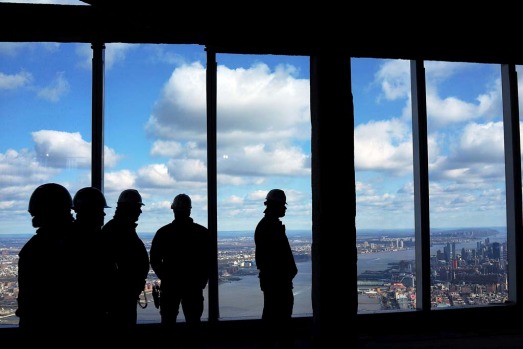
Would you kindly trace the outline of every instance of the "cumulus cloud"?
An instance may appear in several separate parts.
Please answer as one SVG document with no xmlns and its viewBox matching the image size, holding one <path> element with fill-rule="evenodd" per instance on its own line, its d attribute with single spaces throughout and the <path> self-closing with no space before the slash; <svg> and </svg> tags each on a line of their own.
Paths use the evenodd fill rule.
<svg viewBox="0 0 523 349">
<path fill-rule="evenodd" d="M 184 149 L 183 145 L 179 142 L 173 141 L 155 141 L 152 146 L 150 152 L 152 156 L 156 156 L 175 157 L 179 156 L 183 154 Z"/>
<path fill-rule="evenodd" d="M 301 149 L 296 147 L 290 147 L 280 148 L 267 146 L 263 144 L 254 144 L 243 147 L 237 151 L 218 158 L 218 167 L 220 173 L 242 175 L 246 176 L 267 175 L 303 176 L 310 175 L 309 156 L 303 153 Z"/>
<path fill-rule="evenodd" d="M 104 181 L 107 188 L 111 188 L 111 190 L 118 193 L 125 189 L 132 188 L 136 187 L 136 174 L 129 170 L 121 170 L 119 171 L 106 172 L 104 177 Z"/>
<path fill-rule="evenodd" d="M 31 73 L 24 71 L 22 71 L 16 74 L 5 74 L 0 71 L 0 90 L 13 90 L 30 85 L 33 81 L 33 77 Z"/>
<path fill-rule="evenodd" d="M 0 176 L 0 187 L 7 186 L 20 186 L 42 182 L 46 181 L 61 171 L 58 169 L 46 166 L 38 161 L 35 153 L 27 149 L 23 149 L 19 151 L 13 149 L 9 149 L 4 153 L 0 153 L 0 172 L 3 176 Z"/>
<path fill-rule="evenodd" d="M 207 177 L 207 169 L 206 165 L 202 160 L 198 159 L 170 159 L 167 165 L 170 174 L 176 179 L 180 181 L 201 181 L 202 183 L 206 183 Z"/>
<path fill-rule="evenodd" d="M 140 186 L 149 187 L 156 187 L 171 188 L 176 182 L 169 174 L 168 167 L 164 164 L 151 164 L 146 166 L 139 169 L 138 174 L 138 181 Z"/>
<path fill-rule="evenodd" d="M 79 132 L 75 132 L 71 133 L 67 132 L 52 130 L 39 130 L 31 133 L 35 146 L 36 156 L 39 162 L 46 166 L 58 168 L 90 168 L 91 164 L 91 143 L 84 140 Z M 105 146 L 104 158 L 107 166 L 111 167 L 119 160 L 120 156 L 115 153 L 115 151 Z"/>
<path fill-rule="evenodd" d="M 382 92 L 385 99 L 390 101 L 407 97 L 410 93 L 410 61 L 406 60 L 387 60 L 375 74 L 375 81 L 381 85 Z"/>
<path fill-rule="evenodd" d="M 355 166 L 358 171 L 365 171 L 369 170 L 378 171 L 386 171 L 398 175 L 404 175 L 412 170 L 413 153 L 412 152 L 412 138 L 411 131 L 405 123 L 397 119 L 391 119 L 382 121 L 374 121 L 356 126 L 354 132 L 354 145 L 355 149 L 354 156 L 354 160 Z"/>
<path fill-rule="evenodd" d="M 280 65 L 272 71 L 266 64 L 258 63 L 248 68 L 231 69 L 224 66 L 218 66 L 217 137 L 218 171 L 223 183 L 245 183 L 241 176 L 287 175 L 292 176 L 310 176 L 310 156 L 291 142 L 298 140 L 307 140 L 310 135 L 309 81 L 296 78 L 296 68 L 288 65 Z M 146 133 L 155 140 L 150 154 L 172 158 L 168 164 L 169 172 L 173 178 L 188 179 L 190 175 L 197 179 L 206 177 L 206 103 L 205 96 L 206 76 L 205 69 L 199 61 L 191 64 L 184 64 L 174 70 L 146 125 Z"/>
</svg>

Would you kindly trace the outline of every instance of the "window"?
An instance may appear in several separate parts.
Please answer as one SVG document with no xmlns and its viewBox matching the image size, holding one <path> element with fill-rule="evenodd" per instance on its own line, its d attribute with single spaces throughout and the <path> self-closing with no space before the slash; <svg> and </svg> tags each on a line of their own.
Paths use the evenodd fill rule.
<svg viewBox="0 0 523 349">
<path fill-rule="evenodd" d="M 357 212 L 356 216 L 358 263 L 358 313 L 389 311 L 406 311 L 415 309 L 415 258 L 414 223 L 412 130 L 410 90 L 410 61 L 399 60 L 358 59 L 354 58 L 351 61 L 355 119 L 354 140 L 354 159 L 356 174 L 356 198 Z"/>
<path fill-rule="evenodd" d="M 432 288 L 431 307 L 438 309 L 449 307 L 457 307 L 498 304 L 504 303 L 508 296 L 507 272 L 507 245 L 503 115 L 502 109 L 500 65 L 496 65 L 425 61 L 428 134 L 431 246 L 431 260 Z"/>
<path fill-rule="evenodd" d="M 376 48 L 369 51 L 351 44 L 351 52 L 353 105 L 347 99 L 334 109 L 346 112 L 343 107 L 354 106 L 354 138 L 356 151 L 363 149 L 365 130 L 371 123 L 382 128 L 391 151 L 374 167 L 366 166 L 371 159 L 355 154 L 357 195 L 357 239 L 374 224 L 388 233 L 415 230 L 414 238 L 386 238 L 390 248 L 399 250 L 414 242 L 415 262 L 393 265 L 402 284 L 392 290 L 398 312 L 413 314 L 426 308 L 418 303 L 419 298 L 432 309 L 444 308 L 451 292 L 453 307 L 481 308 L 472 306 L 520 300 L 521 288 L 516 288 L 521 222 L 521 165 L 518 121 L 513 120 L 516 83 L 507 84 L 515 75 L 510 64 L 497 64 L 453 63 L 449 60 L 495 59 L 475 49 L 468 55 L 421 48 L 416 55 L 423 66 L 423 92 L 416 96 L 407 79 L 413 82 L 412 61 L 372 57 L 412 58 L 412 51 L 392 51 Z M 255 199 L 272 187 L 287 188 L 292 200 L 309 195 L 302 187 L 310 183 L 317 189 L 321 182 L 309 173 L 287 176 L 281 170 L 258 177 L 259 168 L 253 168 L 244 151 L 267 152 L 267 145 L 256 149 L 256 137 L 263 137 L 264 133 L 246 133 L 236 149 L 230 146 L 237 130 L 251 130 L 248 122 L 257 121 L 261 126 L 275 127 L 271 119 L 259 119 L 230 112 L 260 113 L 265 105 L 231 95 L 219 85 L 239 72 L 252 73 L 255 64 L 269 67 L 255 79 L 262 87 L 267 76 L 286 79 L 280 86 L 297 86 L 318 76 L 303 70 L 291 72 L 291 68 L 305 64 L 309 57 L 265 55 L 255 56 L 220 53 L 218 57 L 217 165 L 218 196 L 215 201 L 206 186 L 208 165 L 205 127 L 206 99 L 196 99 L 185 105 L 188 96 L 205 96 L 205 58 L 203 46 L 135 44 L 144 38 L 147 43 L 152 34 L 134 37 L 131 29 L 127 37 L 133 44 L 107 44 L 106 56 L 105 141 L 104 183 L 109 202 L 113 205 L 121 188 L 133 186 L 143 191 L 146 204 L 139 226 L 149 235 L 172 218 L 168 207 L 174 195 L 171 188 L 191 188 L 203 211 L 195 212 L 196 219 L 205 224 L 209 210 L 205 203 L 217 201 L 218 254 L 224 253 L 232 241 L 221 240 L 233 231 L 251 233 L 262 212 Z M 93 141 L 91 134 L 91 44 L 25 43 L 5 43 L 0 46 L 0 116 L 5 126 L 1 132 L 1 175 L 2 239 L 12 232 L 33 232 L 26 213 L 27 199 L 36 185 L 50 180 L 66 184 L 72 193 L 92 180 L 90 169 L 100 164 L 88 150 Z M 298 168 L 307 170 L 307 147 L 311 149 L 306 98 L 289 98 L 286 105 L 272 106 L 275 113 L 295 111 L 292 101 L 303 102 L 303 134 L 287 138 L 284 133 L 272 138 L 289 140 L 288 149 L 296 149 Z M 445 232 L 467 237 L 470 228 L 495 229 L 500 239 L 483 238 L 468 248 L 459 246 L 463 241 L 452 241 Z M 325 206 L 310 200 L 297 218 L 289 209 L 285 224 L 310 228 L 310 218 L 326 212 L 312 209 Z M 220 318 L 259 317 L 236 309 L 224 290 L 228 283 L 219 284 Z M 247 53 L 256 43 L 271 42 L 253 38 L 253 46 L 243 46 L 232 40 L 220 40 L 224 52 Z M 16 254 L 2 246 L 2 271 L 12 279 Z M 415 108 L 425 109 L 419 98 L 427 101 L 427 135 L 414 125 Z M 496 277 L 495 284 L 482 285 L 458 273 L 477 261 L 475 279 Z M 186 37 L 180 36 L 156 38 L 151 41 L 206 41 L 188 32 Z M 77 36 L 81 42 L 91 35 L 78 27 L 73 35 L 62 34 L 57 38 L 65 41 Z M 13 283 L 3 282 L 0 291 L 13 301 L 16 291 Z M 417 209 L 427 209 L 424 230 L 419 234 Z M 426 145 L 429 156 L 416 158 L 417 140 Z M 407 295 L 401 293 L 421 279 L 430 281 Z M 332 130 L 340 124 L 333 116 L 321 125 Z M 243 173 L 231 171 L 231 160 L 241 162 Z M 330 163 L 322 178 L 323 186 L 333 175 Z M 247 93 L 255 85 L 245 84 L 231 92 Z M 477 293 L 490 293 L 488 303 L 478 302 Z M 373 93 L 380 90 L 384 93 L 374 107 Z M 420 159 L 427 160 L 427 172 L 417 176 L 416 171 L 425 166 Z M 312 109 L 319 115 L 329 110 L 323 105 Z M 124 142 L 119 133 L 135 138 L 135 143 Z M 243 183 L 259 179 L 256 190 Z M 422 61 L 422 59 L 448 57 L 449 61 Z M 234 211 L 233 201 L 241 202 L 243 211 Z M 360 312 L 360 319 L 381 316 Z M 316 88 L 319 80 L 326 86 L 325 75 L 309 87 Z M 246 258 L 237 258 L 233 263 L 249 264 Z M 307 295 L 304 313 L 311 314 Z M 290 132 L 295 124 L 275 131 Z M 142 317 L 141 322 L 154 322 L 158 319 Z M 11 40 L 18 37 L 4 32 L 3 37 Z M 369 145 L 374 146 L 384 140 L 381 136 Z M 428 191 L 416 187 L 420 179 Z M 499 61 L 512 60 L 500 53 Z M 372 242 L 362 240 L 364 247 L 368 249 Z M 110 39 L 126 37 L 120 32 Z M 461 281 L 460 290 L 451 283 Z M 379 129 L 373 127 L 368 139 Z M 178 128 L 182 121 L 193 122 Z M 181 129 L 195 132 L 179 134 Z M 296 42 L 297 53 L 303 47 Z M 279 62 L 288 65 L 276 69 Z M 138 123 L 126 121 L 137 117 Z M 338 271 L 343 267 L 328 265 Z M 345 207 L 354 208 L 352 201 Z"/>
<path fill-rule="evenodd" d="M 13 314 L 16 307 L 17 283 L 16 276 L 17 252 L 34 232 L 27 209 L 30 195 L 38 185 L 48 182 L 56 182 L 64 185 L 73 194 L 81 187 L 90 185 L 91 155 L 91 52 L 89 44 L 43 43 L 0 43 L 0 120 L 2 124 L 0 142 L 0 176 L 1 180 L 0 211 L 0 236 L 1 260 L 0 307 L 3 313 L 0 317 L 0 324 L 18 324 L 18 318 Z"/>
<path fill-rule="evenodd" d="M 310 119 L 309 61 L 307 57 L 235 55 L 219 54 L 217 58 L 217 153 L 218 197 L 218 256 L 220 318 L 261 318 L 263 299 L 254 258 L 254 231 L 258 222 L 263 216 L 265 196 L 270 189 L 281 188 L 286 192 L 288 205 L 286 215 L 282 218 L 299 270 L 294 282 L 294 316 L 308 316 L 312 314 L 310 294 L 311 286 L 311 269 L 310 248 L 312 232 L 310 157 L 311 124 Z"/>
</svg>

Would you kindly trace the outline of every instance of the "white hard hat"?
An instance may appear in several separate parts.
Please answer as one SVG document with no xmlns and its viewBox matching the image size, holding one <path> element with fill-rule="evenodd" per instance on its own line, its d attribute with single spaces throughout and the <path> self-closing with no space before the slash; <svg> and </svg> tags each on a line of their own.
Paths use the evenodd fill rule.
<svg viewBox="0 0 523 349">
<path fill-rule="evenodd" d="M 281 203 L 283 204 L 287 204 L 286 201 L 286 196 L 283 190 L 279 189 L 271 189 L 267 194 L 266 198 L 266 202 L 270 201 L 275 202 Z"/>
<path fill-rule="evenodd" d="M 122 191 L 118 199 L 117 203 L 134 203 L 139 204 L 143 206 L 142 198 L 138 191 L 134 189 L 127 189 L 123 191 Z"/>
<path fill-rule="evenodd" d="M 192 205 L 190 197 L 186 194 L 178 194 L 174 199 L 172 205 L 171 204 L 171 209 L 176 210 L 187 210 L 192 208 Z"/>
</svg>

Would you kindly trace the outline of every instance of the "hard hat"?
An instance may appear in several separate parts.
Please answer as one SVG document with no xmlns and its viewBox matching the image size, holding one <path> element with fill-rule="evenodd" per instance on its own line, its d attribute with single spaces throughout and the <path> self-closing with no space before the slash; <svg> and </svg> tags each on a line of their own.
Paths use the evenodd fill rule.
<svg viewBox="0 0 523 349">
<path fill-rule="evenodd" d="M 266 203 L 267 201 L 278 202 L 283 204 L 287 204 L 286 201 L 286 196 L 283 190 L 279 189 L 271 189 L 267 194 L 266 199 Z"/>
<path fill-rule="evenodd" d="M 188 210 L 192 208 L 192 205 L 190 197 L 186 194 L 178 194 L 174 199 L 172 205 L 171 204 L 171 209 L 176 210 L 184 210 L 182 209 Z"/>
<path fill-rule="evenodd" d="M 29 213 L 33 216 L 43 213 L 58 212 L 62 211 L 66 212 L 71 210 L 72 206 L 72 199 L 68 190 L 62 185 L 55 183 L 47 183 L 42 185 L 41 185 L 34 190 L 30 198 L 28 208 Z"/>
<path fill-rule="evenodd" d="M 95 208 L 110 208 L 107 204 L 104 194 L 97 188 L 93 187 L 84 187 L 77 191 L 73 199 L 73 209 L 76 211 L 84 209 Z"/>
<path fill-rule="evenodd" d="M 118 199 L 117 203 L 135 203 L 143 206 L 142 198 L 138 191 L 134 189 L 127 189 L 123 191 L 122 191 Z"/>
</svg>

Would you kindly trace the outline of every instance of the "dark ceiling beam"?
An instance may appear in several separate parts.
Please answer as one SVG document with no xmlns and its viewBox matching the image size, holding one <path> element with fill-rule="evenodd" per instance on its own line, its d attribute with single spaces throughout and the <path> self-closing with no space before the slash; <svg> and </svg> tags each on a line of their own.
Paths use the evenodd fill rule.
<svg viewBox="0 0 523 349">
<path fill-rule="evenodd" d="M 121 2 L 91 1 L 84 5 L 60 5 L 13 3 L 0 3 L 0 42 L 104 42 L 186 44 L 210 45 L 219 53 L 311 55 L 317 52 L 344 52 L 353 57 L 436 60 L 487 63 L 504 63 L 523 64 L 523 50 L 515 50 L 510 34 L 519 32 L 493 26 L 486 28 L 483 22 L 466 23 L 464 18 L 454 21 L 450 19 L 440 20 L 437 26 L 426 17 L 416 17 L 407 13 L 397 16 L 380 17 L 375 13 L 351 13 L 347 11 L 329 20 L 314 17 L 314 7 L 303 13 L 276 16 L 263 10 L 251 11 L 241 9 L 222 11 L 204 6 L 185 9 L 180 7 L 174 10 L 160 0 L 137 3 L 128 2 L 124 7 Z"/>
</svg>

